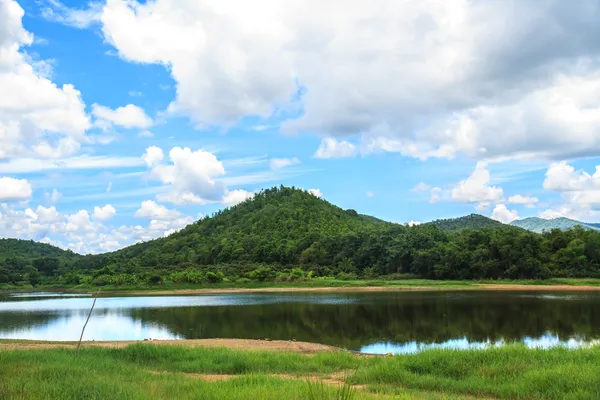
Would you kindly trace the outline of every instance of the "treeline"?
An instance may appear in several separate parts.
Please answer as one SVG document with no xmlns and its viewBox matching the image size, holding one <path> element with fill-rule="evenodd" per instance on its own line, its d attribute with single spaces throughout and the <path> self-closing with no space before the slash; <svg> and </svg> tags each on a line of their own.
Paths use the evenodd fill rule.
<svg viewBox="0 0 600 400">
<path fill-rule="evenodd" d="M 566 231 L 554 230 L 541 235 L 505 225 L 480 228 L 485 219 L 469 216 L 455 223 L 429 224 L 412 227 L 390 223 L 359 214 L 353 210 L 344 210 L 299 189 L 282 187 L 269 189 L 238 205 L 202 219 L 169 237 L 138 244 L 112 253 L 90 256 L 80 256 L 66 251 L 49 256 L 29 252 L 27 258 L 0 252 L 0 280 L 26 280 L 37 272 L 44 281 L 56 280 L 66 284 L 131 285 L 168 281 L 194 283 L 212 283 L 227 280 L 255 280 L 259 281 L 311 279 L 324 276 L 346 279 L 385 277 L 389 279 L 414 277 L 433 279 L 541 279 L 553 277 L 600 277 L 600 233 L 576 228 Z M 447 226 L 448 230 L 441 229 L 438 225 Z"/>
</svg>

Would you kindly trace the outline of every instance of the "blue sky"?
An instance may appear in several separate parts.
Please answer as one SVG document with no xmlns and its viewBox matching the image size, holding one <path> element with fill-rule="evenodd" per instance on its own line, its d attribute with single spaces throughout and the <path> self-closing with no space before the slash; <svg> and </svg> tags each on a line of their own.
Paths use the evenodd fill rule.
<svg viewBox="0 0 600 400">
<path fill-rule="evenodd" d="M 84 253 L 113 250 L 141 240 L 167 235 L 200 217 L 243 200 L 261 189 L 281 184 L 303 188 L 339 206 L 398 223 L 416 223 L 477 212 L 505 222 L 532 216 L 547 218 L 563 216 L 590 221 L 600 221 L 600 174 L 594 174 L 600 149 L 600 7 L 595 0 L 582 0 L 575 11 L 562 1 L 472 2 L 460 0 L 423 2 L 349 1 L 342 8 L 332 1 L 157 0 L 140 3 L 117 0 L 90 2 L 47 0 L 0 0 L 0 133 L 0 236 L 39 240 Z"/>
</svg>

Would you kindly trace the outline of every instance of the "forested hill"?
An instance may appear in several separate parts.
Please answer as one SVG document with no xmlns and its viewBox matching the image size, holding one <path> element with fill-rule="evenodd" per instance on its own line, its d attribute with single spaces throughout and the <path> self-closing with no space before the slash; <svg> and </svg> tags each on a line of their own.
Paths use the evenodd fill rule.
<svg viewBox="0 0 600 400">
<path fill-rule="evenodd" d="M 478 214 L 471 214 L 466 216 L 457 218 L 436 220 L 426 224 L 434 225 L 445 231 L 459 231 L 465 229 L 472 229 L 476 230 L 478 229 L 502 226 L 503 224 L 500 222 Z"/>
<path fill-rule="evenodd" d="M 168 237 L 134 245 L 112 253 L 89 256 L 81 256 L 45 245 L 19 241 L 5 241 L 4 254 L 0 255 L 0 282 L 45 282 L 54 284 L 133 285 L 166 281 L 191 283 L 246 280 L 284 280 L 323 276 L 347 279 L 385 277 L 389 279 L 395 278 L 418 277 L 432 279 L 475 279 L 571 277 L 600 277 L 600 232 L 577 227 L 566 231 L 556 230 L 539 234 L 474 215 L 452 220 L 443 220 L 412 227 L 387 222 L 335 206 L 301 189 L 277 187 L 265 190 L 245 202 L 202 219 Z"/>
<path fill-rule="evenodd" d="M 337 246 L 343 246 L 338 239 L 358 240 L 395 226 L 402 230 L 402 225 L 389 223 L 376 218 L 359 214 L 354 210 L 344 210 L 303 190 L 284 187 L 278 187 L 262 191 L 249 200 L 205 218 L 168 237 L 142 243 L 111 253 L 95 257 L 103 260 L 102 264 L 133 264 L 146 266 L 183 264 L 188 263 L 206 265 L 229 263 L 276 263 L 286 265 L 316 262 L 332 264 L 340 260 L 333 260 L 329 247 L 335 242 Z"/>
</svg>

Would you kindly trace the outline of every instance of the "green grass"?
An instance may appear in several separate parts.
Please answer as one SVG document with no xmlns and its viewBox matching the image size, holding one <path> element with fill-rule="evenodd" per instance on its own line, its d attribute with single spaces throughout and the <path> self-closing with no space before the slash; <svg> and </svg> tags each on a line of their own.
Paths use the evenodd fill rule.
<svg viewBox="0 0 600 400">
<path fill-rule="evenodd" d="M 368 357 L 339 352 L 305 355 L 286 352 L 248 351 L 212 348 L 197 348 L 141 343 L 118 349 L 84 347 L 78 355 L 69 349 L 0 350 L 0 399 L 81 399 L 338 399 L 389 398 L 414 399 L 488 399 L 600 399 L 600 348 L 535 350 L 516 345 L 486 350 L 455 351 L 451 350 L 430 350 L 412 355 L 385 357 Z M 239 376 L 234 379 L 210 382 L 200 379 L 192 374 L 222 374 Z M 328 384 L 326 380 L 334 375 L 347 377 L 343 387 Z"/>
</svg>

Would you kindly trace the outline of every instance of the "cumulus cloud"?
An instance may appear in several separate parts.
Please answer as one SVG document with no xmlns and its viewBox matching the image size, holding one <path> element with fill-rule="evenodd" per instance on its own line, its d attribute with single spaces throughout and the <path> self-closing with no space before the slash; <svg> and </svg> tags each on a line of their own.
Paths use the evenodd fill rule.
<svg viewBox="0 0 600 400">
<path fill-rule="evenodd" d="M 314 188 L 312 189 L 308 189 L 307 192 L 318 198 L 322 198 L 323 196 L 323 194 L 320 189 L 316 189 Z"/>
<path fill-rule="evenodd" d="M 503 188 L 489 185 L 490 181 L 490 174 L 486 163 L 482 162 L 478 162 L 472 174 L 466 179 L 460 182 L 451 190 L 451 199 L 458 202 L 473 203 L 499 202 L 503 197 Z"/>
<path fill-rule="evenodd" d="M 272 170 L 279 170 L 293 165 L 300 164 L 300 160 L 297 158 L 273 158 L 269 161 L 269 165 Z"/>
<path fill-rule="evenodd" d="M 62 197 L 62 195 L 56 188 L 51 191 L 53 192 L 45 192 L 44 194 L 45 200 L 52 203 L 57 203 Z"/>
<path fill-rule="evenodd" d="M 598 15 L 600 4 L 595 0 L 580 0 L 575 8 L 562 1 L 472 2 L 462 0 L 345 2 L 343 8 L 334 0 L 291 0 L 286 2 L 233 0 L 225 2 L 183 0 L 175 3 L 165 0 L 146 2 L 108 0 L 102 11 L 102 31 L 106 41 L 115 47 L 120 57 L 128 61 L 164 65 L 176 82 L 177 94 L 168 110 L 189 115 L 198 125 L 232 124 L 249 115 L 268 116 L 292 101 L 298 101 L 302 112 L 282 124 L 283 131 L 312 131 L 324 137 L 361 135 L 361 152 L 392 151 L 420 158 L 465 155 L 477 158 L 516 157 L 562 158 L 579 154 L 595 154 L 600 150 L 599 107 L 600 75 L 596 57 L 600 49 Z M 330 155 L 326 141 L 318 155 Z M 347 145 L 343 156 L 353 155 L 356 150 Z M 336 15 L 334 24 L 327 16 Z"/>
<path fill-rule="evenodd" d="M 29 200 L 32 195 L 32 188 L 29 182 L 25 179 L 17 179 L 9 177 L 0 177 L 0 201 L 18 201 Z"/>
<path fill-rule="evenodd" d="M 72 84 L 65 84 L 59 87 L 48 78 L 51 64 L 43 60 L 33 62 L 29 56 L 22 52 L 22 48 L 33 43 L 33 35 L 24 29 L 21 22 L 24 12 L 17 2 L 12 0 L 2 0 L 0 4 L 0 85 L 2 92 L 0 99 L 0 159 L 18 156 L 29 153 L 44 157 L 61 157 L 73 154 L 80 149 L 80 143 L 87 140 L 85 132 L 91 125 L 80 94 Z"/>
<path fill-rule="evenodd" d="M 94 207 L 94 209 L 93 216 L 95 220 L 102 221 L 107 221 L 113 218 L 116 214 L 116 210 L 112 205 L 108 204 L 103 207 Z"/>
<path fill-rule="evenodd" d="M 164 159 L 164 155 L 162 149 L 156 146 L 150 146 L 152 147 L 148 147 L 142 157 L 142 158 L 148 167 L 151 167 L 160 162 Z"/>
<path fill-rule="evenodd" d="M 213 201 L 220 201 L 225 192 L 225 185 L 216 179 L 226 173 L 221 161 L 217 159 L 215 155 L 201 149 L 193 151 L 189 148 L 173 147 L 169 153 L 170 163 L 158 163 L 155 157 L 148 159 L 155 162 L 147 164 L 153 166 L 150 172 L 150 177 L 170 186 L 169 193 L 157 196 L 158 201 L 166 201 L 176 204 L 203 204 Z"/>
<path fill-rule="evenodd" d="M 135 212 L 135 217 L 140 218 L 144 218 L 163 221 L 173 220 L 181 217 L 181 213 L 178 211 L 173 209 L 169 209 L 163 205 L 160 205 L 155 202 L 151 200 L 147 200 L 142 202 L 141 207 Z"/>
<path fill-rule="evenodd" d="M 517 210 L 510 210 L 503 204 L 497 204 L 494 209 L 492 213 L 492 219 L 508 224 L 515 220 L 519 218 Z"/>
<path fill-rule="evenodd" d="M 222 204 L 228 206 L 233 206 L 238 204 L 248 199 L 253 197 L 255 193 L 246 191 L 246 190 L 239 189 L 237 190 L 230 191 L 226 193 L 221 201 Z"/>
<path fill-rule="evenodd" d="M 314 157 L 323 159 L 334 158 L 340 158 L 351 157 L 356 155 L 357 150 L 355 145 L 347 141 L 339 141 L 334 138 L 326 138 L 322 139 L 321 143 L 314 155 Z"/>
<path fill-rule="evenodd" d="M 418 184 L 414 186 L 411 190 L 417 192 L 422 192 L 429 191 L 431 188 L 431 186 L 423 182 L 419 182 Z"/>
<path fill-rule="evenodd" d="M 547 190 L 559 193 L 563 202 L 552 208 L 541 212 L 539 216 L 546 218 L 562 216 L 575 219 L 594 220 L 600 217 L 600 166 L 597 166 L 595 172 L 591 174 L 583 170 L 577 170 L 571 165 L 563 161 L 563 162 L 554 163 L 549 166 L 544 180 L 543 187 Z"/>
<path fill-rule="evenodd" d="M 421 225 L 421 222 L 412 220 L 408 222 L 407 225 L 411 227 Z"/>
<path fill-rule="evenodd" d="M 107 129 L 115 125 L 129 129 L 133 128 L 146 129 L 153 125 L 153 120 L 146 114 L 142 108 L 132 104 L 117 108 L 113 110 L 107 107 L 96 104 L 92 104 L 92 114 L 96 117 L 95 125 L 103 129 Z"/>
</svg>

